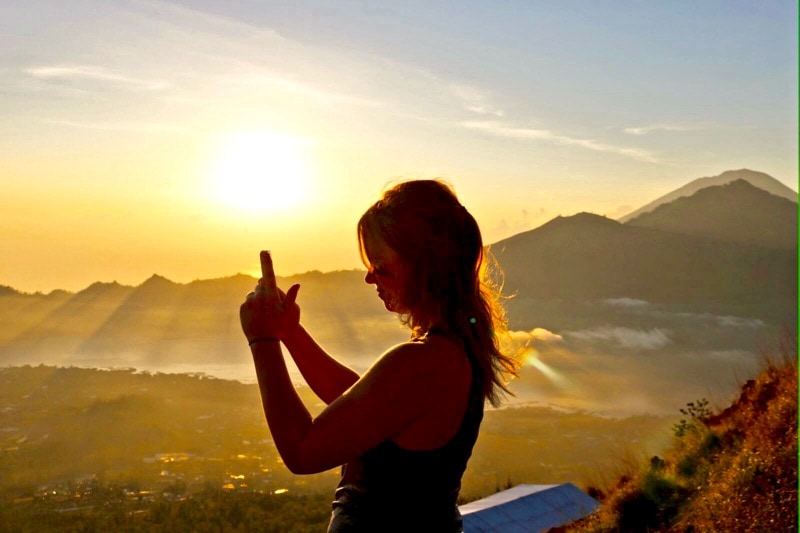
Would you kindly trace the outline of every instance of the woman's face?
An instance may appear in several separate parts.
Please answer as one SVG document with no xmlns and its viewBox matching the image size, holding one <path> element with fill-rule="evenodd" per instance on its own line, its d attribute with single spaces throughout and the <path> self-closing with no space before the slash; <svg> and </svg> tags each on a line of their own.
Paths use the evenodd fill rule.
<svg viewBox="0 0 800 533">
<path fill-rule="evenodd" d="M 404 314 L 410 312 L 404 303 L 406 294 L 407 280 L 407 270 L 400 260 L 397 253 L 379 238 L 367 238 L 365 242 L 365 252 L 369 262 L 368 271 L 365 278 L 366 283 L 375 285 L 380 299 L 384 302 L 386 309 L 392 312 Z"/>
</svg>

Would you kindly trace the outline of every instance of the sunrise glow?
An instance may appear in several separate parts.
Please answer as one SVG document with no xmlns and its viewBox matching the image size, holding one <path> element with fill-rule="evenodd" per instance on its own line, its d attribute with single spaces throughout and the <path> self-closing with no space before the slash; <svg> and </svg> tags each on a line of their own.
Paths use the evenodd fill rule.
<svg viewBox="0 0 800 533">
<path fill-rule="evenodd" d="M 310 165 L 303 151 L 303 141 L 287 136 L 267 131 L 231 134 L 221 142 L 219 153 L 211 166 L 210 178 L 215 199 L 229 207 L 254 211 L 279 211 L 294 207 L 303 202 L 308 196 L 310 176 Z"/>
</svg>

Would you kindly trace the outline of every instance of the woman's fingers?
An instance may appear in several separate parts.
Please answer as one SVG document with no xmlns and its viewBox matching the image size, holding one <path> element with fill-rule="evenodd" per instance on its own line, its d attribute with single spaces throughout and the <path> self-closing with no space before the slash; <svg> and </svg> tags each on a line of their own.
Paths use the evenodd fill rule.
<svg viewBox="0 0 800 533">
<path fill-rule="evenodd" d="M 287 309 L 294 305 L 300 286 L 299 284 L 295 284 L 290 287 L 285 295 L 283 299 L 283 305 L 285 309 Z"/>
<path fill-rule="evenodd" d="M 260 257 L 262 276 L 260 281 L 260 285 L 263 285 L 265 289 L 272 291 L 277 291 L 277 285 L 275 277 L 271 255 L 269 251 L 264 250 L 260 252 Z"/>
<path fill-rule="evenodd" d="M 284 332 L 295 326 L 299 323 L 299 307 L 295 304 L 300 285 L 296 284 L 291 286 L 285 294 L 277 285 L 270 255 L 268 251 L 263 251 L 260 256 L 262 272 L 262 277 L 252 291 L 247 294 L 245 301 L 240 308 L 240 318 L 245 335 L 249 338 L 261 336 L 278 337 Z"/>
</svg>

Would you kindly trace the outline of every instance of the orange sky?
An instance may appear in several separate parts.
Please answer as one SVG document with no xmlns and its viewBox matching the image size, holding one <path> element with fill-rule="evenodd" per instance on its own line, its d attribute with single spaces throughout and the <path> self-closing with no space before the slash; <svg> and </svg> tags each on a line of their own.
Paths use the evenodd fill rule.
<svg viewBox="0 0 800 533">
<path fill-rule="evenodd" d="M 743 167 L 765 172 L 795 189 L 797 172 L 797 12 L 740 12 L 741 7 L 699 11 L 692 16 L 668 6 L 641 7 L 624 12 L 598 6 L 591 25 L 562 7 L 527 6 L 514 13 L 484 9 L 481 16 L 445 14 L 431 6 L 388 5 L 384 11 L 363 12 L 344 5 L 326 15 L 304 17 L 267 2 L 244 14 L 233 4 L 208 0 L 183 6 L 180 2 L 44 2 L 4 7 L 6 31 L 0 53 L 0 83 L 4 92 L 0 124 L 0 283 L 25 291 L 79 290 L 98 280 L 137 285 L 155 272 L 179 282 L 256 271 L 259 249 L 272 249 L 278 274 L 360 267 L 354 236 L 355 222 L 391 179 L 440 177 L 450 182 L 481 225 L 488 243 L 537 226 L 556 216 L 588 211 L 617 218 L 697 178 Z M 636 21 L 657 17 L 675 23 L 672 32 L 640 29 Z M 712 47 L 694 31 L 698 25 L 715 31 Z"/>
</svg>

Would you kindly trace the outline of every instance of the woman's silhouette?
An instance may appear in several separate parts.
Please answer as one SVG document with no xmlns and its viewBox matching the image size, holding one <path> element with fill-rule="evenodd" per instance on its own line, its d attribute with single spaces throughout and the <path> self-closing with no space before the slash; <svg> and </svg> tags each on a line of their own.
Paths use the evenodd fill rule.
<svg viewBox="0 0 800 533">
<path fill-rule="evenodd" d="M 300 286 L 294 285 L 284 293 L 276 285 L 270 254 L 262 251 L 262 279 L 240 308 L 241 325 L 251 347 L 267 421 L 282 460 L 293 473 L 316 473 L 344 464 L 342 478 L 335 495 L 329 531 L 461 531 L 461 519 L 456 505 L 461 479 L 479 431 L 485 399 L 496 405 L 504 388 L 504 374 L 516 373 L 516 361 L 499 350 L 499 335 L 505 331 L 505 320 L 497 293 L 487 279 L 486 255 L 477 223 L 448 186 L 435 179 L 404 182 L 391 188 L 359 219 L 357 235 L 361 256 L 368 270 L 365 281 L 375 287 L 387 310 L 399 314 L 411 331 L 411 340 L 388 349 L 362 377 L 327 354 L 300 324 L 300 311 L 295 301 Z M 286 346 L 309 386 L 329 406 L 313 419 L 299 398 L 287 372 L 279 342 Z"/>
</svg>

